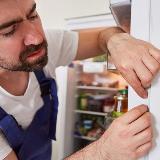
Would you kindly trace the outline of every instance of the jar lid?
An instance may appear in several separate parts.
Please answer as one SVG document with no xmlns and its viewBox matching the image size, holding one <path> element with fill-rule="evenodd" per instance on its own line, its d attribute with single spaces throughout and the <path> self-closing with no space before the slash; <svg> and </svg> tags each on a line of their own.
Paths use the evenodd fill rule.
<svg viewBox="0 0 160 160">
<path fill-rule="evenodd" d="M 119 93 L 123 95 L 127 95 L 128 94 L 128 90 L 126 89 L 121 89 L 123 90 L 119 90 Z"/>
</svg>

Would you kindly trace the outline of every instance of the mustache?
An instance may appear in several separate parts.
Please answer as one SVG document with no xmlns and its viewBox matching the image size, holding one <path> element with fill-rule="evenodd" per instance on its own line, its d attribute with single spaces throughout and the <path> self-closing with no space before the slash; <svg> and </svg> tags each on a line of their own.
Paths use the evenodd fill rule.
<svg viewBox="0 0 160 160">
<path fill-rule="evenodd" d="M 43 40 L 43 42 L 37 45 L 30 45 L 25 48 L 25 50 L 20 53 L 20 60 L 24 61 L 31 53 L 32 55 L 32 53 L 44 48 L 47 49 L 48 45 L 46 40 Z"/>
</svg>

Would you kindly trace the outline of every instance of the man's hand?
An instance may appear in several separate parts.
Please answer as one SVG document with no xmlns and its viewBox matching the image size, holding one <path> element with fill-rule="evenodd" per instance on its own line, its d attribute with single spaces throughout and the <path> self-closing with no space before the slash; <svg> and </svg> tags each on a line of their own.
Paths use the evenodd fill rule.
<svg viewBox="0 0 160 160">
<path fill-rule="evenodd" d="M 99 155 L 101 155 L 99 159 L 104 160 L 136 160 L 136 159 L 141 157 L 148 153 L 152 146 L 152 134 L 151 119 L 151 115 L 148 111 L 147 107 L 143 105 L 141 105 L 131 110 L 127 113 L 125 114 L 121 117 L 113 121 L 113 122 L 109 128 L 104 134 L 97 142 L 98 143 L 97 147 L 98 146 L 97 150 L 99 151 Z"/>
<path fill-rule="evenodd" d="M 133 88 L 137 93 L 140 97 L 147 98 L 147 93 L 146 88 L 150 87 L 151 83 L 151 82 L 160 69 L 160 50 L 156 48 L 152 45 L 151 44 L 141 40 L 136 39 L 131 36 L 127 33 L 124 33 L 124 32 L 121 28 L 117 27 L 111 27 L 107 28 L 101 28 L 95 29 L 83 30 L 79 32 L 79 38 L 77 54 L 75 60 L 80 60 L 104 54 L 109 51 L 111 55 L 113 62 L 122 75 Z"/>
<path fill-rule="evenodd" d="M 136 107 L 125 114 L 119 118 L 113 121 L 113 122 L 109 128 L 102 136 L 100 139 L 92 143 L 88 146 L 67 158 L 64 160 L 136 160 L 141 157 L 147 154 L 150 149 L 151 149 L 152 145 L 152 134 L 151 119 L 151 115 L 148 111 L 147 107 L 143 105 Z"/>
<path fill-rule="evenodd" d="M 109 40 L 107 44 L 108 49 L 111 55 L 113 62 L 122 75 L 133 88 L 137 93 L 140 97 L 147 98 L 147 93 L 146 88 L 150 87 L 151 83 L 151 82 L 160 69 L 160 50 L 156 48 L 152 45 L 151 44 L 141 40 L 136 39 L 130 36 L 129 34 L 125 33 L 120 33 L 112 36 Z"/>
</svg>

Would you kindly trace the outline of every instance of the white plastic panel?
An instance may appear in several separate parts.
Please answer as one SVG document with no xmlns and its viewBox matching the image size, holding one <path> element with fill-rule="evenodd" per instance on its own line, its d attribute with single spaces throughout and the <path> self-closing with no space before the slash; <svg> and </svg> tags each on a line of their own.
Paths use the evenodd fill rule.
<svg viewBox="0 0 160 160">
<path fill-rule="evenodd" d="M 150 7 L 150 0 L 133 0 L 132 3 L 131 20 L 131 34 L 135 37 L 146 41 L 150 41 Z M 131 87 L 129 87 L 129 107 L 132 108 L 140 104 L 149 104 L 149 99 L 143 99 L 139 97 Z M 143 9 L 143 13 L 142 11 Z"/>
<path fill-rule="evenodd" d="M 150 97 L 150 110 L 154 117 L 153 122 L 154 128 L 155 128 L 154 132 L 155 140 L 155 147 L 152 152 L 150 152 L 148 159 L 151 160 L 159 160 L 160 158 L 159 154 L 160 152 L 160 134 L 159 136 L 160 130 L 160 99 L 159 95 L 160 87 L 160 74 L 159 74 L 154 81 L 151 88 Z M 159 11 L 160 1 L 158 0 L 151 0 L 151 4 L 150 6 L 151 10 L 150 17 L 151 18 L 150 25 L 150 42 L 156 46 L 156 47 L 160 48 L 160 16 Z"/>
<path fill-rule="evenodd" d="M 132 27 L 131 32 L 132 30 L 132 35 L 136 37 L 150 42 L 156 46 L 156 47 L 160 48 L 160 24 L 159 11 L 160 1 L 156 0 L 133 0 L 132 3 Z M 133 106 L 131 108 L 137 105 L 144 103 L 148 105 L 153 116 L 153 120 L 154 136 L 154 147 L 152 151 L 145 157 L 140 160 L 158 160 L 160 159 L 159 155 L 160 151 L 160 138 L 159 134 L 160 130 L 160 99 L 158 95 L 160 90 L 160 73 L 155 79 L 153 83 L 149 92 L 149 97 L 146 101 L 138 97 L 136 93 L 130 87 L 129 92 L 129 106 Z"/>
</svg>

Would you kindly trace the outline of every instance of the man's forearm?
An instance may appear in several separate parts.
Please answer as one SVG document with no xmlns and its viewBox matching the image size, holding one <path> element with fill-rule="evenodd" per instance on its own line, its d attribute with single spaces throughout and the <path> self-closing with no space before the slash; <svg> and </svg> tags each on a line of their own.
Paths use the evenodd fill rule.
<svg viewBox="0 0 160 160">
<path fill-rule="evenodd" d="M 98 42 L 99 48 L 104 52 L 102 53 L 107 53 L 108 51 L 107 44 L 110 38 L 114 35 L 120 33 L 124 33 L 124 32 L 121 28 L 117 27 L 110 27 L 112 28 L 108 28 L 104 30 L 102 30 L 99 34 L 98 38 Z"/>
<path fill-rule="evenodd" d="M 102 160 L 100 153 L 101 152 L 97 149 L 99 148 L 98 145 L 98 141 L 96 141 L 92 143 L 86 147 L 70 156 L 67 158 L 64 159 L 66 160 Z"/>
<path fill-rule="evenodd" d="M 107 44 L 109 39 L 114 35 L 118 33 L 122 33 L 124 32 L 121 28 L 117 27 L 110 27 L 106 28 L 102 28 L 94 29 L 83 30 L 79 32 L 79 39 L 78 50 L 76 58 L 76 60 L 80 60 L 93 57 L 100 55 L 101 55 L 107 52 Z"/>
</svg>

